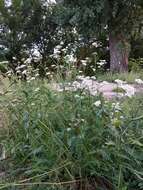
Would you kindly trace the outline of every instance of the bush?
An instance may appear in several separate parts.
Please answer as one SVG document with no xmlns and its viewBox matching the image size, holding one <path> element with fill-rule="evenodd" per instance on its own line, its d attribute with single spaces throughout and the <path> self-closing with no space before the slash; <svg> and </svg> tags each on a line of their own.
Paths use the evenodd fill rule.
<svg viewBox="0 0 143 190">
<path fill-rule="evenodd" d="M 58 92 L 50 90 L 44 82 L 35 81 L 30 83 L 21 83 L 15 86 L 12 97 L 8 99 L 5 95 L 0 103 L 6 107 L 9 115 L 9 132 L 6 140 L 3 141 L 8 156 L 12 160 L 8 171 L 9 175 L 8 182 L 4 181 L 0 188 L 5 188 L 10 189 L 14 186 L 22 186 L 31 189 L 45 189 L 49 190 L 54 189 L 92 189 L 116 189 L 120 190 L 129 189 L 143 189 L 142 179 L 143 169 L 143 154 L 142 150 L 143 144 L 142 138 L 143 132 L 143 119 L 138 117 L 143 111 L 142 103 L 138 100 L 134 99 L 134 104 L 138 110 L 137 112 L 134 105 L 134 110 L 130 110 L 131 100 L 129 99 L 121 104 L 118 102 L 106 102 L 101 95 L 95 97 L 88 95 L 81 91 L 75 92 Z M 13 182 L 16 178 L 18 182 Z"/>
<path fill-rule="evenodd" d="M 140 58 L 136 59 L 130 59 L 129 64 L 129 70 L 135 72 L 139 72 L 143 67 L 143 58 Z"/>
</svg>

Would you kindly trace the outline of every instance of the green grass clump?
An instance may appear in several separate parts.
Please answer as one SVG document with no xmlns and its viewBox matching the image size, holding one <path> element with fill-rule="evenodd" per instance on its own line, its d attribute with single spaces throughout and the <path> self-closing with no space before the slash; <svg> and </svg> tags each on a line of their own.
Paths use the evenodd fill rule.
<svg viewBox="0 0 143 190">
<path fill-rule="evenodd" d="M 69 190 L 90 189 L 88 188 L 99 189 L 116 189 L 120 190 L 127 189 L 136 189 L 141 190 L 143 187 L 142 179 L 143 171 L 143 122 L 141 117 L 139 118 L 143 113 L 143 106 L 141 106 L 140 98 L 134 100 L 134 110 L 131 110 L 130 105 L 132 101 L 128 99 L 120 104 L 105 101 L 101 96 L 94 97 L 87 95 L 80 91 L 76 92 L 59 92 L 53 91 L 47 88 L 47 84 L 40 81 L 28 83 L 22 83 L 15 85 L 11 99 L 6 96 L 0 98 L 1 102 L 7 111 L 9 118 L 9 129 L 6 138 L 1 142 L 5 145 L 6 154 L 10 159 L 9 167 L 7 170 L 8 178 L 0 183 L 0 189 L 20 189 L 20 188 L 32 190 Z M 101 101 L 101 104 L 96 104 L 97 101 Z M 135 109 L 140 105 L 138 112 Z"/>
<path fill-rule="evenodd" d="M 107 73 L 100 75 L 97 76 L 97 79 L 100 81 L 106 81 L 113 82 L 117 79 L 125 81 L 129 83 L 135 83 L 135 79 L 139 79 L 137 78 L 143 79 L 143 73 L 141 72 L 137 72 L 121 73 L 116 73 L 114 74 L 110 72 L 107 72 Z"/>
<path fill-rule="evenodd" d="M 119 87 L 115 88 L 111 91 L 118 93 L 126 93 L 126 92 L 123 88 Z"/>
</svg>

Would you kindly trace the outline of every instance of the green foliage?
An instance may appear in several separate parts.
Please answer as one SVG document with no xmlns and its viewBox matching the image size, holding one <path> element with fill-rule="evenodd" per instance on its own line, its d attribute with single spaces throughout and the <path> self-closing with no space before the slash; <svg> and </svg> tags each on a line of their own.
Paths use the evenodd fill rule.
<svg viewBox="0 0 143 190">
<path fill-rule="evenodd" d="M 7 7 L 5 3 L 1 3 L 0 8 L 0 13 L 1 17 L 0 24 L 1 32 L 0 36 L 1 40 L 0 41 L 0 45 L 4 47 L 8 51 L 4 53 L 6 58 L 10 63 L 10 67 L 14 69 L 18 65 L 23 64 L 25 59 L 31 57 L 32 62 L 34 63 L 34 57 L 33 52 L 36 48 L 42 58 L 42 63 L 46 61 L 49 54 L 53 53 L 53 49 L 58 42 L 60 42 L 56 38 L 57 30 L 56 32 L 57 26 L 53 21 L 51 16 L 52 12 L 50 7 L 44 7 L 44 1 L 38 0 L 37 1 L 33 0 L 24 1 L 22 0 L 14 0 L 11 5 Z M 35 65 L 36 68 L 36 62 Z"/>
<path fill-rule="evenodd" d="M 89 34 L 95 34 L 97 30 L 99 32 L 104 31 L 104 27 L 108 26 L 112 32 L 112 33 L 121 32 L 125 34 L 127 31 L 129 35 L 129 32 L 139 20 L 140 16 L 142 16 L 142 5 L 143 7 L 142 1 L 135 1 L 131 0 L 129 1 L 111 0 L 113 1 L 107 0 L 99 0 L 91 1 L 87 0 L 81 1 L 82 0 L 75 1 L 67 0 L 63 0 L 63 5 L 71 9 L 70 14 L 71 16 L 69 22 L 71 24 L 78 25 L 79 29 L 84 33 Z"/>
<path fill-rule="evenodd" d="M 69 18 L 68 23 L 74 27 L 76 27 L 77 31 L 84 36 L 88 40 L 90 36 L 98 38 L 102 33 L 106 34 L 109 40 L 110 60 L 110 67 L 111 71 L 115 72 L 128 71 L 128 63 L 129 49 L 130 51 L 129 44 L 129 40 L 134 30 L 139 27 L 142 22 L 143 12 L 143 5 L 141 0 L 137 1 L 131 0 L 127 1 L 113 0 L 96 0 L 92 1 L 86 0 L 83 1 L 79 0 L 75 1 L 67 0 L 63 0 L 61 4 L 69 10 L 63 15 L 67 14 L 65 21 L 67 24 L 67 18 Z"/>
<path fill-rule="evenodd" d="M 50 183 L 76 180 L 78 179 L 87 180 L 89 184 L 96 188 L 105 189 L 106 184 L 114 187 L 119 190 L 127 188 L 130 189 L 142 189 L 141 185 L 143 172 L 142 157 L 143 159 L 142 150 L 143 144 L 142 139 L 143 123 L 142 119 L 143 109 L 141 98 L 135 99 L 128 99 L 119 106 L 119 103 L 106 102 L 100 95 L 95 97 L 86 95 L 82 92 L 60 92 L 52 91 L 45 81 L 36 81 L 28 84 L 20 82 L 13 87 L 11 97 L 7 96 L 1 97 L 0 102 L 7 110 L 9 117 L 9 133 L 3 143 L 5 145 L 6 153 L 13 160 L 9 170 L 9 180 L 2 182 L 1 188 L 7 187 L 18 186 L 22 183 L 21 177 L 23 179 L 32 177 L 30 181 L 33 185 L 30 189 L 44 188 L 51 189 L 64 189 L 64 186 L 58 184 L 57 187 L 51 184 L 49 187 L 44 187 L 44 182 Z M 70 183 L 66 189 L 74 189 L 79 188 Z M 17 178 L 17 182 L 13 182 L 13 178 Z M 34 185 L 34 183 L 39 183 L 39 186 Z M 97 104 L 97 101 L 101 101 L 101 104 Z M 97 180 L 97 184 L 92 182 Z M 104 182 L 101 185 L 100 181 Z"/>
<path fill-rule="evenodd" d="M 4 61 L 0 62 L 0 72 L 2 73 L 6 73 L 8 70 L 8 62 L 7 61 Z"/>
<path fill-rule="evenodd" d="M 69 1 L 71 0 L 59 1 L 57 5 L 52 5 L 46 6 L 46 1 L 38 0 L 37 1 L 33 0 L 13 0 L 10 6 L 6 6 L 3 0 L 2 0 L 0 6 L 0 27 L 1 31 L 0 36 L 0 56 L 2 60 L 6 58 L 9 62 L 12 69 L 14 70 L 17 65 L 24 64 L 24 60 L 30 57 L 32 66 L 35 68 L 39 67 L 40 75 L 45 75 L 45 66 L 50 68 L 53 63 L 61 64 L 61 62 L 50 56 L 54 54 L 54 48 L 58 45 L 62 44 L 63 48 L 68 47 L 68 53 L 72 51 L 76 56 L 82 47 L 88 46 L 89 52 L 91 51 L 90 46 L 91 40 L 103 42 L 107 47 L 108 40 L 106 40 L 109 36 L 109 31 L 113 34 L 118 33 L 117 37 L 123 41 L 127 38 L 126 34 L 130 34 L 135 23 L 135 28 L 139 28 L 138 23 L 141 23 L 142 9 L 142 5 L 140 1 L 112 1 L 104 0 L 88 1 L 87 0 L 81 1 Z M 99 58 L 109 60 L 108 51 L 103 44 L 103 47 L 93 49 L 99 54 Z M 35 48 L 39 52 L 38 59 L 35 58 L 34 53 Z M 85 71 L 87 74 L 91 73 L 91 69 Z M 60 53 L 61 58 L 65 52 L 64 51 Z M 98 40 L 94 38 L 98 36 Z M 73 27 L 76 32 L 73 32 Z M 75 51 L 75 45 L 77 49 Z"/>
<path fill-rule="evenodd" d="M 114 89 L 113 88 L 113 92 L 120 93 L 126 93 L 126 92 L 123 88 L 119 87 L 118 87 Z"/>
<path fill-rule="evenodd" d="M 140 58 L 136 59 L 130 59 L 129 64 L 129 70 L 135 72 L 139 72 L 143 67 L 143 58 Z"/>
</svg>

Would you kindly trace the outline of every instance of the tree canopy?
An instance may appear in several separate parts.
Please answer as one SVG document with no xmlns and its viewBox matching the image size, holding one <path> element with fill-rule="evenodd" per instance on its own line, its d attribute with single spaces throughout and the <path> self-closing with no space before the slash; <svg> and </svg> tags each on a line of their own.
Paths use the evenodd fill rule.
<svg viewBox="0 0 143 190">
<path fill-rule="evenodd" d="M 130 49 L 130 38 L 135 31 L 141 31 L 143 14 L 143 2 L 140 0 L 78 0 L 56 0 L 52 5 L 52 1 L 40 0 L 10 0 L 12 1 L 0 0 L 0 54 L 8 60 L 13 68 L 18 64 L 22 64 L 22 59 L 30 56 L 32 59 L 35 55 L 33 50 L 36 50 L 41 59 L 43 66 L 54 52 L 54 48 L 58 45 L 62 46 L 63 48 L 68 47 L 72 51 L 74 47 L 83 42 L 90 45 L 91 39 L 96 39 L 96 42 L 102 35 L 102 38 L 106 39 L 109 45 L 110 55 L 110 67 L 111 71 L 116 71 L 120 72 L 128 70 L 128 60 Z M 72 43 L 72 47 L 68 45 Z"/>
<path fill-rule="evenodd" d="M 68 17 L 66 17 L 66 23 L 69 17 L 68 23 L 78 28 L 79 32 L 85 35 L 93 36 L 97 36 L 104 31 L 107 31 L 108 37 L 109 37 L 110 55 L 111 71 L 122 71 L 127 70 L 129 50 L 128 41 L 135 27 L 142 22 L 143 10 L 143 2 L 140 0 L 93 0 L 64 0 L 60 3 L 67 8 L 67 13 Z"/>
</svg>

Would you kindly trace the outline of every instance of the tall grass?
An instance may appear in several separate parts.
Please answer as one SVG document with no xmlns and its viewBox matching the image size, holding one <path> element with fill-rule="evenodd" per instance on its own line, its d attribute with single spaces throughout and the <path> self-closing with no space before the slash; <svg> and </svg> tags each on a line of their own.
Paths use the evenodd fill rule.
<svg viewBox="0 0 143 190">
<path fill-rule="evenodd" d="M 1 104 L 7 111 L 9 118 L 8 132 L 6 136 L 1 142 L 4 146 L 6 151 L 6 155 L 9 167 L 6 171 L 7 179 L 1 180 L 0 189 L 10 189 L 49 190 L 56 190 L 103 189 L 131 190 L 136 189 L 143 189 L 143 137 L 143 123 L 142 119 L 143 109 L 141 98 L 128 99 L 120 104 L 105 101 L 101 94 L 94 97 L 84 93 L 83 91 L 73 92 L 63 91 L 65 92 L 57 92 L 50 89 L 45 81 L 38 80 L 30 83 L 19 82 L 12 87 L 12 96 L 6 95 L 0 98 Z M 102 101 L 98 106 L 94 103 L 97 101 Z M 130 106 L 132 101 L 133 109 Z"/>
</svg>

